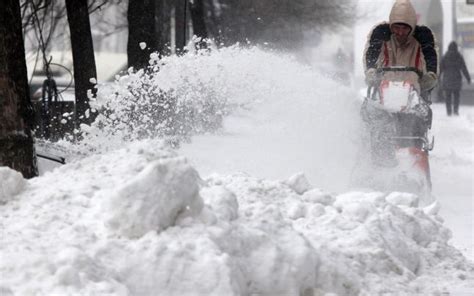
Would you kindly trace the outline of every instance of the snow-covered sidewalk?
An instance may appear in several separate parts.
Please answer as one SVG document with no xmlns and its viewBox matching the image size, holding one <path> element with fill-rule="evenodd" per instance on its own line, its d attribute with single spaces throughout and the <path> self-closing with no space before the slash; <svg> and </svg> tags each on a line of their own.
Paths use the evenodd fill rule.
<svg viewBox="0 0 474 296">
<path fill-rule="evenodd" d="M 474 106 L 461 105 L 460 116 L 447 117 L 444 104 L 433 104 L 434 120 L 432 129 L 436 140 L 435 148 L 430 155 L 433 184 L 433 193 L 441 204 L 440 214 L 445 220 L 445 224 L 453 233 L 452 243 L 461 250 L 470 260 L 474 261 Z"/>
</svg>

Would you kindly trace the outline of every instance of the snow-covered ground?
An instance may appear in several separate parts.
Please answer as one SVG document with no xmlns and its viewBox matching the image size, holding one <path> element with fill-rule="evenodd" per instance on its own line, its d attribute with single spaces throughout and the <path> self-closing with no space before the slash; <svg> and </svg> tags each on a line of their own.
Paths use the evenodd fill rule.
<svg viewBox="0 0 474 296">
<path fill-rule="evenodd" d="M 161 88 L 172 87 L 189 96 L 223 98 L 230 111 L 218 132 L 194 137 L 175 151 L 158 139 L 121 141 L 124 132 L 95 134 L 84 147 L 68 147 L 82 154 L 66 165 L 44 173 L 40 177 L 27 181 L 10 169 L 0 168 L 0 225 L 2 233 L 0 247 L 0 295 L 389 295 L 472 295 L 474 291 L 474 264 L 465 257 L 472 258 L 473 134 L 474 109 L 463 106 L 460 117 L 449 118 L 444 115 L 442 106 L 435 104 L 433 130 L 437 143 L 431 157 L 434 193 L 441 206 L 440 213 L 434 207 L 421 207 L 417 196 L 399 192 L 360 191 L 351 187 L 351 174 L 360 150 L 359 93 L 331 79 L 330 73 L 320 74 L 317 70 L 302 66 L 289 57 L 256 49 L 228 48 L 208 55 L 170 58 L 155 78 Z M 123 78 L 116 88 L 131 79 Z"/>
<path fill-rule="evenodd" d="M 474 260 L 474 106 L 460 106 L 460 117 L 447 117 L 444 104 L 433 104 L 433 110 L 435 119 L 433 123 L 433 133 L 435 137 L 435 148 L 430 156 L 433 185 L 433 193 L 442 205 L 440 214 L 445 220 L 445 224 L 453 233 L 452 243 L 461 250 L 470 260 Z"/>
</svg>

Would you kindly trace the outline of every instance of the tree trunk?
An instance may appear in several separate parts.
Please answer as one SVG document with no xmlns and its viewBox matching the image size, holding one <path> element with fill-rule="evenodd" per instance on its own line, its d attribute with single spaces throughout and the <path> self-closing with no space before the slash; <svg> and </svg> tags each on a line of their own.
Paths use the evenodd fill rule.
<svg viewBox="0 0 474 296">
<path fill-rule="evenodd" d="M 155 0 L 130 0 L 129 3 L 127 16 L 129 28 L 129 34 L 127 48 L 128 66 L 132 67 L 136 70 L 143 68 L 149 65 L 150 53 L 156 51 L 158 41 L 158 37 L 155 31 Z M 142 49 L 140 43 L 145 42 L 146 47 Z"/>
<path fill-rule="evenodd" d="M 95 83 L 90 82 L 91 78 L 97 79 L 97 75 L 94 54 L 93 44 L 90 25 L 87 0 L 66 0 L 67 15 L 71 37 L 71 44 L 73 60 L 75 86 L 76 108 L 76 118 L 78 123 L 90 124 L 93 120 L 92 114 L 90 111 L 88 91 L 91 92 L 92 97 L 95 97 L 96 91 L 94 87 Z"/>
<path fill-rule="evenodd" d="M 186 38 L 186 29 L 187 25 L 186 18 L 186 4 L 188 0 L 175 0 L 175 39 L 176 53 L 178 54 L 183 52 L 185 46 Z"/>
<path fill-rule="evenodd" d="M 209 16 L 208 21 L 210 25 L 209 26 L 209 32 L 208 32 L 218 45 L 220 45 L 222 41 L 223 43 L 222 36 L 221 24 L 215 10 L 214 1 L 215 0 L 203 0 L 205 4 L 205 11 L 208 10 L 209 12 Z"/>
<path fill-rule="evenodd" d="M 207 47 L 207 44 L 203 40 L 208 38 L 208 35 L 205 22 L 204 15 L 204 9 L 202 0 L 194 0 L 190 7 L 192 23 L 193 27 L 194 35 L 201 38 L 196 45 L 197 49 L 203 49 Z"/>
<path fill-rule="evenodd" d="M 7 166 L 20 172 L 26 178 L 31 178 L 38 175 L 36 156 L 34 146 L 34 142 L 31 130 L 34 118 L 34 114 L 29 95 L 25 54 L 22 31 L 21 17 L 19 0 L 2 0 L 0 6 L 0 122 L 0 166 Z"/>
<path fill-rule="evenodd" d="M 170 29 L 171 13 L 170 0 L 157 0 L 155 10 L 155 30 L 157 38 L 157 50 L 161 56 L 168 55 L 170 52 L 170 48 L 169 50 L 171 35 Z"/>
</svg>

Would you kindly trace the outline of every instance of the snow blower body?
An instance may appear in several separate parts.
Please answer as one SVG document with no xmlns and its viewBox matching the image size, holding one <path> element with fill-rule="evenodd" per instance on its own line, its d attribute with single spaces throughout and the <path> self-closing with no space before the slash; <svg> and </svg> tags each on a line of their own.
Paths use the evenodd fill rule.
<svg viewBox="0 0 474 296">
<path fill-rule="evenodd" d="M 422 74 L 418 69 L 411 67 L 387 67 L 378 69 L 377 73 L 379 78 L 375 84 L 368 87 L 367 95 L 361 108 L 361 116 L 365 123 L 369 136 L 371 170 L 374 175 L 383 176 L 384 189 L 414 193 L 425 198 L 431 198 L 431 182 L 429 162 L 429 151 L 433 149 L 434 139 L 428 139 L 428 132 L 431 128 L 432 114 L 430 106 L 429 94 L 420 95 L 418 80 Z"/>
</svg>

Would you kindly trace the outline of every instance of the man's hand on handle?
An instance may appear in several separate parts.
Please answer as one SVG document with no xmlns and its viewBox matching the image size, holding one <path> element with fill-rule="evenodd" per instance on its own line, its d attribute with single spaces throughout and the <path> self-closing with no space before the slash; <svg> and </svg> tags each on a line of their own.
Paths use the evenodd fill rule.
<svg viewBox="0 0 474 296">
<path fill-rule="evenodd" d="M 420 87 L 422 91 L 423 92 L 427 92 L 433 89 L 437 84 L 438 77 L 437 76 L 434 72 L 427 72 L 421 77 L 420 82 Z"/>
<path fill-rule="evenodd" d="M 377 72 L 375 68 L 369 68 L 365 73 L 365 80 L 366 84 L 370 86 L 375 85 L 379 78 L 379 74 Z"/>
</svg>

